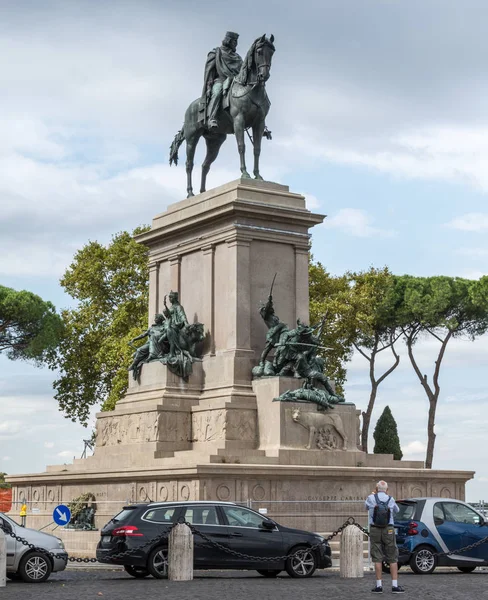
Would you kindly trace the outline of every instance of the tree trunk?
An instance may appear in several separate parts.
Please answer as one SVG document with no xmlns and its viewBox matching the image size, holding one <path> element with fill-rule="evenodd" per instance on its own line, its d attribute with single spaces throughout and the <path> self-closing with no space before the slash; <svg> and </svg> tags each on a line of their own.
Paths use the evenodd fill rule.
<svg viewBox="0 0 488 600">
<path fill-rule="evenodd" d="M 374 382 L 372 382 L 370 397 L 368 405 L 366 412 L 362 412 L 363 421 L 361 435 L 361 442 L 362 450 L 367 453 L 368 451 L 368 439 L 370 423 L 373 410 L 377 393 L 378 385 L 375 380 Z"/>
<path fill-rule="evenodd" d="M 426 455 L 425 468 L 431 469 L 432 467 L 436 435 L 434 430 L 435 422 L 436 404 L 437 406 L 438 395 L 436 395 L 429 399 L 428 428 L 427 426 L 428 436 L 428 441 Z"/>
</svg>

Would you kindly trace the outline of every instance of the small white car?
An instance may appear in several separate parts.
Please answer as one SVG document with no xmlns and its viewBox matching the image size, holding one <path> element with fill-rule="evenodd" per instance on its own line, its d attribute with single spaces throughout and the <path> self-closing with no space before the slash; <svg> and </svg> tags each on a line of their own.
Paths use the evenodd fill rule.
<svg viewBox="0 0 488 600">
<path fill-rule="evenodd" d="M 22 527 L 4 514 L 0 512 L 0 525 L 5 533 L 6 541 L 6 547 L 7 577 L 12 580 L 19 579 L 29 583 L 40 583 L 46 581 L 52 572 L 63 571 L 66 567 L 68 557 L 62 540 L 52 535 L 32 529 Z M 25 539 L 29 544 L 33 544 L 39 549 L 33 549 L 12 537 L 10 531 Z M 52 557 L 49 553 L 57 555 Z"/>
</svg>

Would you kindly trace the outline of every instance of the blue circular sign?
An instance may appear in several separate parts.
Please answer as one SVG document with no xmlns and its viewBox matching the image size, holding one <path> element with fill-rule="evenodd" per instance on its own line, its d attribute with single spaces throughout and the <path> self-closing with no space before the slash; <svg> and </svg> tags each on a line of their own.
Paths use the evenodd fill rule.
<svg viewBox="0 0 488 600">
<path fill-rule="evenodd" d="M 71 512 L 69 508 L 65 505 L 58 505 L 53 512 L 53 520 L 57 525 L 61 526 L 65 526 L 70 522 L 71 516 Z"/>
</svg>

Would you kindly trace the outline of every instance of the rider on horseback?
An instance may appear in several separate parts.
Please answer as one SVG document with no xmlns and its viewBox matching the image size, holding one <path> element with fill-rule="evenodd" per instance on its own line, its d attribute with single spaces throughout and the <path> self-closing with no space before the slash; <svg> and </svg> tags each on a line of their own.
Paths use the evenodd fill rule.
<svg viewBox="0 0 488 600">
<path fill-rule="evenodd" d="M 206 108 L 205 112 L 203 116 L 203 120 L 208 119 L 208 128 L 211 130 L 218 127 L 217 114 L 221 106 L 223 96 L 225 95 L 229 88 L 233 78 L 239 73 L 242 65 L 242 58 L 236 53 L 238 34 L 233 32 L 227 32 L 221 46 L 209 52 L 205 66 L 204 83 L 202 98 L 203 103 Z"/>
</svg>

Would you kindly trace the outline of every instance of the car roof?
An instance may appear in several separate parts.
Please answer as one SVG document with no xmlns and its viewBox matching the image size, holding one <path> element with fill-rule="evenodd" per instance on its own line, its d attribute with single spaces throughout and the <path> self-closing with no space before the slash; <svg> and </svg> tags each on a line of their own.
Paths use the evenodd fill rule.
<svg viewBox="0 0 488 600">
<path fill-rule="evenodd" d="M 238 506 L 235 502 L 213 501 L 166 501 L 164 502 L 136 503 L 124 506 L 124 509 L 136 508 L 155 507 L 160 507 L 178 505 L 178 506 L 210 504 L 213 505 L 225 505 Z"/>
</svg>

